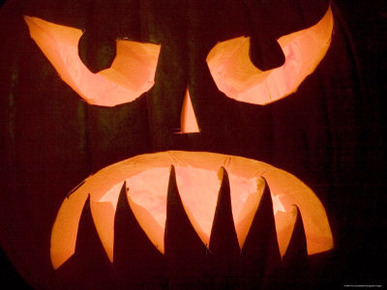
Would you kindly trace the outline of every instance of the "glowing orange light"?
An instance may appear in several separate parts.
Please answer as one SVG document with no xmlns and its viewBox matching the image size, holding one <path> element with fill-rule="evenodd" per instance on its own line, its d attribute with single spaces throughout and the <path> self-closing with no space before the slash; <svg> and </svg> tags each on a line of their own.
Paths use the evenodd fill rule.
<svg viewBox="0 0 387 290">
<path fill-rule="evenodd" d="M 118 197 L 122 186 L 125 181 L 129 189 L 127 193 L 129 204 L 136 218 L 148 237 L 160 252 L 164 252 L 164 235 L 166 215 L 166 204 L 170 165 L 175 167 L 177 184 L 186 213 L 196 232 L 204 244 L 208 245 L 221 181 L 218 175 L 219 168 L 223 166 L 228 173 L 230 184 L 232 211 L 239 244 L 242 248 L 264 189 L 263 176 L 271 190 L 277 234 L 281 255 L 285 253 L 295 221 L 294 204 L 299 207 L 304 223 L 308 254 L 320 253 L 329 250 L 333 247 L 333 240 L 327 217 L 323 206 L 311 189 L 294 176 L 289 173 L 262 162 L 240 157 L 204 152 L 169 151 L 142 155 L 108 166 L 85 180 L 85 183 L 63 202 L 53 227 L 51 239 L 51 260 L 55 269 L 64 263 L 75 251 L 78 226 L 82 209 L 90 193 L 91 211 L 98 234 L 110 260 L 113 261 L 114 229 L 114 218 Z"/>
<path fill-rule="evenodd" d="M 151 88 L 154 84 L 154 78 L 160 50 L 160 45 L 148 43 L 142 43 L 126 40 L 117 40 L 116 45 L 117 52 L 116 57 L 110 68 L 94 74 L 84 65 L 79 56 L 78 51 L 78 43 L 82 34 L 82 30 L 51 23 L 38 18 L 25 16 L 24 18 L 30 31 L 30 35 L 54 67 L 64 81 L 85 100 L 90 104 L 92 104 L 109 107 L 133 101 Z"/>
<path fill-rule="evenodd" d="M 211 50 L 207 57 L 207 63 L 213 78 L 219 90 L 223 92 L 230 98 L 243 102 L 261 105 L 265 105 L 285 97 L 295 92 L 304 79 L 313 72 L 324 57 L 330 45 L 333 28 L 333 16 L 330 7 L 324 17 L 315 25 L 311 27 L 279 38 L 278 41 L 282 49 L 286 59 L 283 66 L 267 71 L 262 71 L 253 65 L 249 57 L 250 41 L 250 37 L 239 37 L 219 43 Z"/>
</svg>

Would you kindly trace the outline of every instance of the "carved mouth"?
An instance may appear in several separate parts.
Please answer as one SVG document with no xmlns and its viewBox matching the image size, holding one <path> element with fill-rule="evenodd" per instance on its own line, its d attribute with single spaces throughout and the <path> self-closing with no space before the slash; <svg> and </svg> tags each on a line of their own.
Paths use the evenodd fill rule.
<svg viewBox="0 0 387 290">
<path fill-rule="evenodd" d="M 299 244 L 296 248 L 300 251 L 300 245 L 305 256 L 327 251 L 333 248 L 333 239 L 324 207 L 309 187 L 289 173 L 265 163 L 250 159 L 234 156 L 203 152 L 168 151 L 137 156 L 109 166 L 89 177 L 66 198 L 61 207 L 53 227 L 51 239 L 51 258 L 53 266 L 56 270 L 75 253 L 79 222 L 86 203 L 90 207 L 91 213 L 98 235 L 109 259 L 113 264 L 117 232 L 117 223 L 130 212 L 136 227 L 140 227 L 154 247 L 165 257 L 175 256 L 179 248 L 194 244 L 205 250 L 205 256 L 229 255 L 233 251 L 245 259 L 252 259 L 246 253 L 262 253 L 253 259 L 263 259 L 262 254 L 267 252 L 267 247 L 274 247 L 280 261 L 293 253 L 295 241 Z M 130 238 L 126 243 L 131 244 Z"/>
</svg>

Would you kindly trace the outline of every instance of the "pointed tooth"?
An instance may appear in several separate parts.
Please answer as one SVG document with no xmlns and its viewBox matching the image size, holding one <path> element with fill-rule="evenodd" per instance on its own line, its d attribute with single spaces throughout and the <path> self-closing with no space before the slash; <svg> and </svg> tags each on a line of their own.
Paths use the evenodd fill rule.
<svg viewBox="0 0 387 290">
<path fill-rule="evenodd" d="M 177 186 L 175 169 L 172 165 L 171 169 L 169 181 L 167 201 L 167 214 L 164 241 L 165 245 L 165 256 L 169 267 L 170 275 L 170 284 L 176 287 L 195 285 L 199 287 L 204 273 L 204 269 L 206 265 L 206 248 L 192 226 L 184 209 Z"/>
<path fill-rule="evenodd" d="M 55 274 L 57 280 L 66 284 L 65 286 L 71 288 L 73 287 L 85 289 L 91 287 L 95 283 L 103 287 L 108 287 L 113 283 L 112 270 L 111 264 L 105 252 L 96 230 L 93 219 L 90 206 L 90 194 L 87 199 L 81 215 L 78 230 L 76 245 L 75 254 L 60 267 L 58 269 Z M 102 275 L 99 273 L 105 273 Z"/>
<path fill-rule="evenodd" d="M 225 251 L 231 251 L 231 253 L 238 254 L 238 257 L 240 252 L 236 233 L 232 214 L 231 201 L 229 180 L 228 175 L 225 169 L 221 167 L 222 180 L 221 185 L 219 192 L 217 204 L 212 228 L 211 233 L 209 246 L 210 250 L 214 255 L 219 254 Z"/>
<path fill-rule="evenodd" d="M 94 222 L 98 234 L 107 255 L 110 261 L 113 262 L 114 233 L 114 222 L 115 210 L 113 206 L 110 202 L 96 202 L 90 204 Z"/>
<path fill-rule="evenodd" d="M 270 191 L 265 179 L 265 187 L 261 199 L 251 225 L 241 252 L 241 265 L 246 285 L 254 285 L 258 288 L 264 273 L 267 269 L 277 264 L 281 261 L 281 258 L 277 241 L 275 223 L 273 209 L 273 204 Z"/>
<path fill-rule="evenodd" d="M 77 239 L 76 248 L 76 252 L 81 252 L 90 253 L 91 248 L 99 248 L 103 249 L 102 244 L 100 240 L 95 227 L 91 210 L 91 200 L 89 195 L 87 199 L 83 210 L 81 216 L 79 224 Z M 91 258 L 95 255 L 91 255 L 90 259 Z"/>
<path fill-rule="evenodd" d="M 114 232 L 115 234 L 113 266 L 117 275 L 122 287 L 130 285 L 132 287 L 136 287 L 142 285 L 147 285 L 150 287 L 157 285 L 161 285 L 165 283 L 165 263 L 163 255 L 156 249 L 138 223 L 129 205 L 127 197 L 127 185 L 124 181 L 119 197 L 116 211 Z"/>
<path fill-rule="evenodd" d="M 294 205 L 296 212 L 296 219 L 291 238 L 285 254 L 283 258 L 284 264 L 289 264 L 293 265 L 294 264 L 298 265 L 307 259 L 307 248 L 306 237 L 302 217 L 299 208 L 295 205 Z"/>
<path fill-rule="evenodd" d="M 296 220 L 294 226 L 292 235 L 290 239 L 288 247 L 282 261 L 281 266 L 273 271 L 272 275 L 268 276 L 266 281 L 267 288 L 275 288 L 281 285 L 292 285 L 296 288 L 308 288 L 312 289 L 314 287 L 307 286 L 309 282 L 307 278 L 310 274 L 310 270 L 308 266 L 307 255 L 306 241 L 303 223 L 299 209 L 294 205 L 294 210 L 296 213 Z"/>
<path fill-rule="evenodd" d="M 232 214 L 230 190 L 228 175 L 225 169 L 221 166 L 220 170 L 220 174 L 222 174 L 222 181 L 220 189 L 210 238 L 209 248 L 211 255 L 211 274 L 216 281 L 220 283 L 219 287 L 227 285 L 235 285 L 238 274 L 239 268 L 240 250 L 236 233 Z"/>
<path fill-rule="evenodd" d="M 297 215 L 295 208 L 293 210 L 285 212 L 279 210 L 275 216 L 276 227 L 277 231 L 277 238 L 281 256 L 282 257 L 284 256 L 292 235 L 293 230 L 296 219 L 296 215 Z"/>
<path fill-rule="evenodd" d="M 86 190 L 82 189 L 76 191 L 69 197 L 65 199 L 60 208 L 52 229 L 51 236 L 50 253 L 52 265 L 54 270 L 58 269 L 61 265 L 67 261 L 75 252 L 78 231 L 80 219 L 87 199 L 89 195 Z"/>
</svg>

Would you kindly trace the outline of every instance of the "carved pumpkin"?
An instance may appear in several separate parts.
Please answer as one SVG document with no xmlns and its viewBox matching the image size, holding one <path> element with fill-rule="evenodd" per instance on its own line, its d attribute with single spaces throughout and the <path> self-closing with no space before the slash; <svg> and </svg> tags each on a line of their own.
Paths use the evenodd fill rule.
<svg viewBox="0 0 387 290">
<path fill-rule="evenodd" d="M 98 1 L 61 1 L 32 0 L 23 2 L 9 1 L 2 9 L 5 44 L 2 50 L 1 69 L 4 116 L 4 163 L 2 207 L 5 223 L 2 232 L 2 247 L 22 277 L 35 287 L 51 288 L 72 287 L 102 289 L 137 287 L 269 287 L 294 283 L 321 283 L 320 271 L 330 259 L 336 233 L 329 223 L 340 207 L 332 200 L 348 181 L 345 177 L 355 163 L 346 154 L 344 145 L 355 141 L 347 121 L 356 111 L 354 100 L 357 78 L 350 74 L 354 64 L 335 6 L 328 1 L 235 1 L 138 1 L 134 0 Z"/>
</svg>

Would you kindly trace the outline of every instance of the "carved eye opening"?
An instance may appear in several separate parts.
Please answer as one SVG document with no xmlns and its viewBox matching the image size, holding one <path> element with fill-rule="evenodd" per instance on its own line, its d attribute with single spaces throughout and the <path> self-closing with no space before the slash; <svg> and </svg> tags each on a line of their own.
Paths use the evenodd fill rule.
<svg viewBox="0 0 387 290">
<path fill-rule="evenodd" d="M 250 43 L 250 37 L 240 37 L 221 42 L 215 45 L 209 53 L 207 57 L 207 63 L 212 76 L 219 90 L 223 92 L 226 96 L 241 102 L 249 103 L 259 105 L 265 105 L 271 103 L 288 96 L 296 91 L 306 77 L 313 73 L 316 68 L 326 54 L 330 46 L 333 27 L 333 16 L 330 7 L 323 18 L 315 25 L 306 29 L 289 34 L 281 37 L 277 40 L 280 45 L 285 56 L 285 63 L 281 66 L 277 68 L 265 71 L 260 70 L 254 66 L 249 57 Z"/>
<path fill-rule="evenodd" d="M 51 23 L 35 17 L 24 16 L 25 20 L 28 26 L 31 36 L 36 43 L 54 67 L 62 79 L 88 103 L 90 104 L 110 107 L 125 103 L 132 102 L 153 87 L 155 74 L 161 45 L 149 43 L 143 43 L 127 40 L 116 40 L 116 56 L 110 68 L 101 71 L 97 73 L 92 73 L 84 64 L 81 60 L 78 53 L 78 44 L 82 34 L 82 30 Z"/>
</svg>

